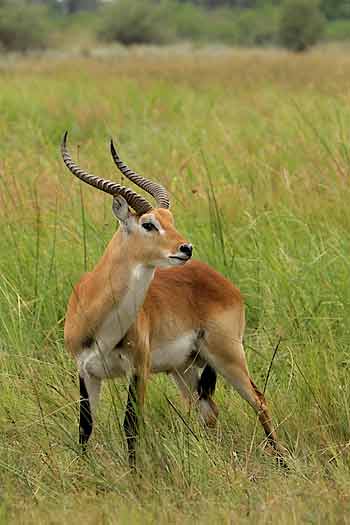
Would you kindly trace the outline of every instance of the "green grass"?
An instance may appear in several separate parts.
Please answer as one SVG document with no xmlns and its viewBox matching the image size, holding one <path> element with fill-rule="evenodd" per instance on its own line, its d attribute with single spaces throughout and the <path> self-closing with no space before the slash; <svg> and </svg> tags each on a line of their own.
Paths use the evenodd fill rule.
<svg viewBox="0 0 350 525">
<path fill-rule="evenodd" d="M 1 393 L 0 414 L 0 523 L 167 523 L 346 523 L 349 518 L 350 482 L 349 284 L 350 220 L 349 158 L 350 107 L 349 103 L 350 59 L 346 54 L 318 52 L 300 57 L 274 52 L 198 51 L 191 54 L 135 50 L 123 55 L 95 58 L 57 60 L 44 58 L 0 62 L 0 334 Z M 126 383 L 106 383 L 88 457 L 79 459 L 77 444 L 77 390 L 75 366 L 63 348 L 63 319 L 72 284 L 98 260 L 115 228 L 110 199 L 72 179 L 60 160 L 59 145 L 64 129 L 69 129 L 71 150 L 83 166 L 95 173 L 119 180 L 108 151 L 109 136 L 115 136 L 122 158 L 135 169 L 164 183 L 171 192 L 178 229 L 194 243 L 196 256 L 214 265 L 237 284 L 245 296 L 247 308 L 246 352 L 254 381 L 263 389 L 273 352 L 280 340 L 266 392 L 281 442 L 290 450 L 289 473 L 278 470 L 273 459 L 262 450 L 263 434 L 250 407 L 220 379 L 216 396 L 221 411 L 217 430 L 208 433 L 200 426 L 195 413 L 188 413 L 168 376 L 155 377 L 150 384 L 146 408 L 146 429 L 140 447 L 140 473 L 136 477 L 129 474 L 121 429 Z M 187 424 L 167 402 L 167 398 L 178 408 Z"/>
</svg>

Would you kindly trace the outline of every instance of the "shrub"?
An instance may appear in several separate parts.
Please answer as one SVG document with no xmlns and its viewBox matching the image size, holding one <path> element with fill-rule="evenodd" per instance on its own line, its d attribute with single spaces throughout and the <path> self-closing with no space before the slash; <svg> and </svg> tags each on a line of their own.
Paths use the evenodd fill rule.
<svg viewBox="0 0 350 525">
<path fill-rule="evenodd" d="M 316 43 L 321 37 L 323 33 L 325 25 L 325 20 L 319 8 L 317 0 L 288 0 L 282 8 L 279 31 L 281 44 L 288 49 L 298 52 L 303 52 Z"/>
<path fill-rule="evenodd" d="M 115 4 L 105 9 L 98 35 L 99 38 L 109 42 L 114 41 L 118 41 L 126 45 L 135 44 L 162 44 L 170 42 L 174 37 L 174 33 L 170 19 L 170 12 L 165 3 L 157 3 L 151 0 L 120 0 Z"/>
<path fill-rule="evenodd" d="M 174 10 L 173 24 L 175 24 L 176 32 L 176 36 L 181 40 L 205 41 L 210 39 L 210 34 L 213 26 L 213 22 L 209 18 L 207 10 L 201 7 L 190 3 L 185 2 L 183 3 L 179 3 Z"/>
<path fill-rule="evenodd" d="M 184 4 L 177 4 L 174 2 L 176 9 L 173 8 L 174 14 L 172 21 L 175 24 L 177 37 L 181 40 L 191 40 L 203 42 L 221 42 L 230 44 L 237 43 L 237 34 L 234 14 L 233 10 L 226 8 L 221 8 L 209 10 L 198 5 Z"/>
<path fill-rule="evenodd" d="M 257 46 L 275 43 L 277 39 L 278 29 L 278 11 L 271 6 L 265 6 L 267 7 L 257 9 L 245 10 L 241 10 L 237 11 L 237 27 L 238 43 L 241 45 L 252 45 Z"/>
<path fill-rule="evenodd" d="M 321 0 L 320 7 L 322 11 L 329 20 L 334 20 L 344 18 L 350 18 L 350 4 L 349 0 Z"/>
<path fill-rule="evenodd" d="M 0 7 L 0 48 L 7 50 L 19 51 L 24 52 L 33 49 L 42 49 L 48 47 L 48 21 L 47 12 L 44 8 L 37 6 L 22 5 L 18 3 L 12 4 L 5 3 L 3 7 Z"/>
</svg>

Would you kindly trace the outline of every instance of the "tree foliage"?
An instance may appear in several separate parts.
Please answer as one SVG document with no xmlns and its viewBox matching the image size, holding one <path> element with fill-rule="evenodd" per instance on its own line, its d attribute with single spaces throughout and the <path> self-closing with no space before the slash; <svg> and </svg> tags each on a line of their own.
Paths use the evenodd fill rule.
<svg viewBox="0 0 350 525">
<path fill-rule="evenodd" d="M 40 6 L 30 5 L 23 5 L 19 2 L 15 2 L 10 4 L 6 3 L 0 9 L 0 47 L 6 50 L 23 52 L 32 49 L 42 49 L 47 47 L 49 40 L 48 19 L 46 9 Z"/>
<path fill-rule="evenodd" d="M 171 14 L 166 5 L 152 0 L 119 0 L 118 2 L 106 9 L 103 18 L 98 35 L 102 40 L 109 41 L 117 41 L 126 45 L 135 44 L 160 44 L 169 42 L 173 36 L 173 26 L 169 19 Z"/>
<path fill-rule="evenodd" d="M 128 45 L 134 43 L 150 43 L 159 44 L 172 42 L 176 39 L 203 42 L 218 42 L 233 45 L 253 46 L 282 44 L 287 48 L 297 51 L 304 51 L 322 37 L 325 16 L 327 22 L 324 40 L 350 40 L 350 0 L 133 0 L 49 0 L 0 0 L 0 49 L 26 49 L 47 47 L 50 30 L 55 32 L 51 40 L 60 43 L 73 28 L 78 40 L 83 35 L 81 40 L 95 43 L 96 31 L 98 37 L 106 41 L 118 41 Z M 85 11 L 83 15 L 78 14 Z"/>
<path fill-rule="evenodd" d="M 318 2 L 315 0 L 288 0 L 283 7 L 281 15 L 279 32 L 282 45 L 288 49 L 298 52 L 303 52 L 319 41 L 323 33 L 325 24 L 324 17 L 320 11 Z"/>
<path fill-rule="evenodd" d="M 333 20 L 343 18 L 350 18 L 350 0 L 321 0 L 320 7 L 322 11 L 329 20 Z"/>
</svg>

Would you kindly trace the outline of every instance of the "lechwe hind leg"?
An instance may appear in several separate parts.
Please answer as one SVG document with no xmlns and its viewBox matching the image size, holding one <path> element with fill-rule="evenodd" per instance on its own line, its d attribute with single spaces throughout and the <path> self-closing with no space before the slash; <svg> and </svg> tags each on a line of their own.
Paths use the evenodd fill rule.
<svg viewBox="0 0 350 525">
<path fill-rule="evenodd" d="M 271 418 L 264 395 L 258 389 L 250 377 L 249 374 L 242 342 L 228 337 L 219 337 L 220 341 L 216 341 L 216 343 L 220 342 L 220 348 L 216 347 L 214 352 L 210 351 L 211 344 L 209 339 L 207 348 L 208 358 L 212 364 L 238 392 L 253 408 L 257 414 L 265 432 L 269 444 L 278 452 L 282 452 L 278 443 L 276 433 L 273 427 Z"/>
<path fill-rule="evenodd" d="M 216 371 L 208 364 L 206 364 L 200 375 L 197 366 L 193 365 L 190 366 L 183 371 L 177 371 L 172 374 L 175 381 L 183 397 L 190 405 L 196 405 L 205 424 L 209 427 L 215 427 L 219 411 L 211 396 L 215 393 L 216 379 Z"/>
</svg>

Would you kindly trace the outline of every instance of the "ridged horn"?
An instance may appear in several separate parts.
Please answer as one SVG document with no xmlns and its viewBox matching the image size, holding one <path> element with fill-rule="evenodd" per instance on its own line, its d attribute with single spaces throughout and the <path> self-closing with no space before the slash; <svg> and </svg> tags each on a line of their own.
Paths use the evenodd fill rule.
<svg viewBox="0 0 350 525">
<path fill-rule="evenodd" d="M 151 210 L 152 208 L 151 204 L 145 199 L 132 190 L 115 182 L 90 174 L 79 167 L 72 159 L 67 147 L 67 141 L 68 131 L 66 131 L 61 144 L 61 152 L 63 160 L 68 169 L 77 177 L 84 182 L 102 191 L 112 195 L 116 195 L 118 194 L 124 197 L 130 207 L 134 209 L 137 214 L 141 215 Z"/>
<path fill-rule="evenodd" d="M 163 208 L 168 209 L 170 206 L 170 201 L 168 193 L 165 188 L 161 185 L 150 180 L 136 173 L 129 168 L 120 158 L 116 150 L 112 138 L 111 140 L 110 147 L 112 156 L 115 163 L 118 168 L 122 173 L 126 177 L 142 189 L 154 197 L 157 202 L 159 208 Z"/>
</svg>

